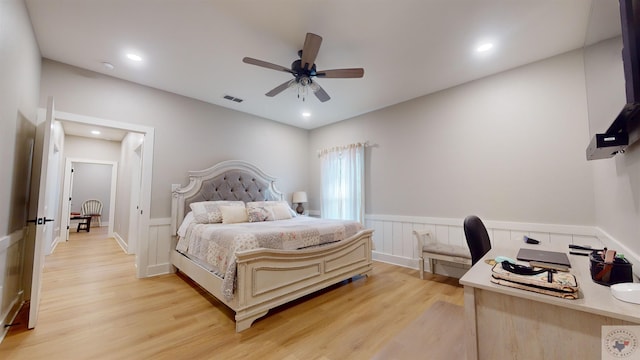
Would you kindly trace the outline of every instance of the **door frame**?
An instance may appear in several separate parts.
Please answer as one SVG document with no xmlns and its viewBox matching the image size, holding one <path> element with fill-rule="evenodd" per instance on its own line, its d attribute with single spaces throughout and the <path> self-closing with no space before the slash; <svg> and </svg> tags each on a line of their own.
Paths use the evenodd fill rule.
<svg viewBox="0 0 640 360">
<path fill-rule="evenodd" d="M 75 122 L 83 124 L 108 127 L 141 134 L 145 136 L 142 145 L 142 163 L 140 200 L 139 237 L 135 251 L 136 257 L 136 276 L 139 278 L 147 277 L 148 261 L 150 210 L 152 179 L 153 151 L 154 147 L 154 136 L 155 130 L 153 127 L 111 120 L 65 112 L 56 111 L 55 116 L 57 120 Z"/>
<path fill-rule="evenodd" d="M 140 236 L 139 215 L 140 210 L 139 205 L 140 201 L 141 185 L 142 176 L 141 172 L 142 164 L 142 155 L 143 151 L 142 144 L 141 144 L 133 150 L 135 162 L 130 168 L 133 169 L 132 174 L 131 189 L 129 203 L 130 203 L 129 207 L 130 211 L 129 216 L 129 224 L 128 239 L 130 243 L 136 244 Z M 133 251 L 129 250 L 129 254 Z"/>
<path fill-rule="evenodd" d="M 65 162 L 64 179 L 63 198 L 61 221 L 61 232 L 64 231 L 65 235 L 64 241 L 68 241 L 69 231 L 68 227 L 70 223 L 70 216 L 69 199 L 72 193 L 71 174 L 73 163 L 84 163 L 106 165 L 111 165 L 111 182 L 109 212 L 108 234 L 109 238 L 113 236 L 113 232 L 115 215 L 115 209 L 117 178 L 117 172 L 118 162 L 76 158 L 71 158 L 67 157 Z"/>
</svg>

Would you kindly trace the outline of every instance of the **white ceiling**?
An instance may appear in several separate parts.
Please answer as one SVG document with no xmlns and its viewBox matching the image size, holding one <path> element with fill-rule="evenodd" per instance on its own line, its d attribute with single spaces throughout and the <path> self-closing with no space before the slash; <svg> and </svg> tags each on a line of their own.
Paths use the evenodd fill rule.
<svg viewBox="0 0 640 360">
<path fill-rule="evenodd" d="M 35 33 L 43 57 L 306 129 L 316 128 L 578 48 L 584 46 L 592 0 L 275 0 L 271 1 L 247 0 L 107 0 L 26 0 Z M 333 99 L 321 104 L 313 95 L 302 102 L 293 88 L 271 98 L 263 94 L 293 77 L 289 74 L 242 63 L 242 57 L 249 56 L 287 67 L 296 59 L 307 32 L 316 33 L 324 38 L 316 63 L 318 70 L 355 67 L 364 67 L 365 74 L 363 79 L 318 79 L 320 84 Z M 591 42 L 612 37 L 620 32 L 618 24 L 605 22 L 588 34 Z M 486 39 L 495 43 L 494 49 L 480 56 L 473 49 Z M 594 5 L 607 8 L 617 17 L 617 0 L 595 0 Z M 126 52 L 135 52 L 143 57 L 142 63 L 134 63 L 125 57 Z M 245 100 L 239 104 L 222 98 L 226 94 Z M 110 71 L 101 64 L 106 60 L 116 68 Z M 313 113 L 307 120 L 301 116 L 303 110 Z"/>
</svg>

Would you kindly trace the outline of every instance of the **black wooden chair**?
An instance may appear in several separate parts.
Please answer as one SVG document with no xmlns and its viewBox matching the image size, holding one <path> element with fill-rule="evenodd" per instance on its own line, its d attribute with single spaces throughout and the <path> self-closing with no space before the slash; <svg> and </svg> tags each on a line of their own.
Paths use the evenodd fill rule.
<svg viewBox="0 0 640 360">
<path fill-rule="evenodd" d="M 491 248 L 491 244 L 489 236 L 485 227 L 481 219 L 474 215 L 470 215 L 465 218 L 463 226 L 466 239 L 471 255 L 473 265 L 482 258 Z"/>
</svg>

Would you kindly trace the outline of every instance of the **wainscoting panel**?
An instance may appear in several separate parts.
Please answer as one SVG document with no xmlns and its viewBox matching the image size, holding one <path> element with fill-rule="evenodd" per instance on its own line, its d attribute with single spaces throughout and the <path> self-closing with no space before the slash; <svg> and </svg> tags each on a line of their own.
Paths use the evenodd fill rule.
<svg viewBox="0 0 640 360">
<path fill-rule="evenodd" d="M 19 230 L 7 236 L 0 238 L 0 264 L 4 264 L 0 269 L 0 341 L 3 339 L 8 329 L 6 325 L 11 323 L 15 317 L 23 300 L 22 275 L 22 260 L 24 244 L 24 230 Z"/>
<path fill-rule="evenodd" d="M 413 230 L 426 230 L 430 232 L 434 241 L 461 246 L 467 246 L 463 228 L 463 219 L 439 218 L 387 215 L 365 215 L 365 226 L 374 230 L 374 259 L 417 269 L 419 255 Z M 598 235 L 599 231 L 594 227 L 584 226 L 488 221 L 483 220 L 492 242 L 492 246 L 497 248 L 502 247 L 508 248 L 519 247 L 523 242 L 523 237 L 527 236 L 538 240 L 543 244 L 553 244 L 557 246 L 564 247 L 570 244 L 587 245 L 598 248 L 604 246 Z M 457 264 L 446 264 L 438 263 L 435 272 L 450 276 L 458 276 L 464 273 L 464 267 Z"/>
<path fill-rule="evenodd" d="M 150 219 L 148 246 L 148 267 L 146 272 L 148 276 L 152 276 L 169 273 L 172 271 L 169 257 L 172 245 L 171 228 L 171 218 L 158 218 L 156 219 Z"/>
<path fill-rule="evenodd" d="M 413 230 L 429 230 L 434 240 L 445 243 L 466 246 L 466 242 L 462 225 L 463 219 L 386 215 L 365 215 L 365 226 L 374 230 L 373 236 L 374 248 L 373 259 L 415 269 L 418 269 L 418 252 L 415 239 L 413 235 Z M 564 247 L 570 244 L 587 245 L 597 248 L 605 246 L 618 249 L 636 264 L 640 264 L 640 257 L 626 248 L 599 228 L 590 226 L 505 222 L 499 221 L 483 220 L 492 242 L 492 247 L 519 247 L 525 235 L 538 240 L 545 244 L 552 244 Z M 153 276 L 172 272 L 169 256 L 173 242 L 170 230 L 171 226 L 170 218 L 159 218 L 150 220 L 147 276 Z M 436 272 L 445 275 L 459 277 L 466 270 L 463 265 L 437 263 Z M 634 266 L 635 271 L 640 270 L 640 266 Z"/>
</svg>

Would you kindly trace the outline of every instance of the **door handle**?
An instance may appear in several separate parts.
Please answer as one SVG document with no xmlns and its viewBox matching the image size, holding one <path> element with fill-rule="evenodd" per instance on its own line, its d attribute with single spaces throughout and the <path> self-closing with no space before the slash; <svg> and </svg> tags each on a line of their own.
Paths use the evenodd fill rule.
<svg viewBox="0 0 640 360">
<path fill-rule="evenodd" d="M 45 217 L 43 218 L 38 218 L 30 220 L 27 220 L 28 223 L 33 223 L 37 225 L 42 225 L 46 223 L 47 222 L 51 222 L 56 220 L 52 219 L 48 219 Z"/>
</svg>

